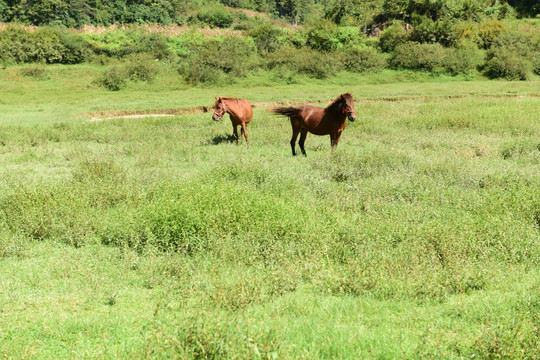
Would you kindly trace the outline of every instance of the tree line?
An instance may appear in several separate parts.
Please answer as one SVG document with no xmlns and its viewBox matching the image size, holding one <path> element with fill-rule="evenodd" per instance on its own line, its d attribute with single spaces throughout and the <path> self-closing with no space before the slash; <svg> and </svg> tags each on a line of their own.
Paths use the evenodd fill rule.
<svg viewBox="0 0 540 360">
<path fill-rule="evenodd" d="M 0 0 L 0 21 L 37 25 L 59 25 L 69 27 L 80 27 L 84 25 L 100 25 L 105 26 L 121 23 L 145 23 L 176 24 L 183 25 L 198 20 L 192 13 L 200 10 L 222 6 L 253 10 L 267 13 L 276 18 L 282 18 L 293 24 L 301 24 L 313 22 L 319 19 L 327 19 L 339 25 L 367 26 L 394 20 L 402 20 L 414 24 L 428 18 L 433 21 L 453 19 L 474 19 L 485 15 L 503 18 L 508 16 L 527 17 L 536 17 L 540 11 L 540 4 L 535 0 L 356 0 L 216 0 L 211 2 L 200 0 Z"/>
</svg>

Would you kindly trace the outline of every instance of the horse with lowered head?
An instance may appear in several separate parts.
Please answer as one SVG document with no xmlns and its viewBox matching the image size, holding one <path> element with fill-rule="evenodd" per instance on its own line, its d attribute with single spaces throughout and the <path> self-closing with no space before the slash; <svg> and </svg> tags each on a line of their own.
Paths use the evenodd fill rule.
<svg viewBox="0 0 540 360">
<path fill-rule="evenodd" d="M 339 96 L 324 109 L 319 107 L 308 105 L 304 105 L 297 107 L 283 107 L 270 109 L 271 112 L 289 117 L 292 125 L 292 137 L 290 142 L 292 150 L 293 156 L 296 155 L 295 149 L 296 139 L 300 133 L 299 145 L 303 155 L 306 155 L 304 147 L 305 140 L 308 132 L 317 135 L 330 135 L 332 148 L 338 144 L 341 134 L 345 128 L 347 117 L 352 123 L 356 118 L 352 93 L 346 93 Z"/>
<path fill-rule="evenodd" d="M 253 112 L 250 102 L 248 100 L 244 99 L 228 97 L 219 97 L 215 100 L 213 117 L 211 118 L 215 121 L 221 121 L 225 113 L 228 113 L 233 126 L 233 135 L 238 144 L 239 139 L 237 130 L 237 126 L 241 126 L 241 133 L 245 138 L 246 142 L 248 142 L 248 136 L 246 130 L 246 125 L 252 120 Z"/>
</svg>

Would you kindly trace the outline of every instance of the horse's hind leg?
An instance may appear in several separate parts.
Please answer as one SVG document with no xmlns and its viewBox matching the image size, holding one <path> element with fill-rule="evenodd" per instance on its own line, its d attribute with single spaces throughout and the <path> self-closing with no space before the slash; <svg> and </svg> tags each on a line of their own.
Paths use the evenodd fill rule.
<svg viewBox="0 0 540 360">
<path fill-rule="evenodd" d="M 290 143 L 291 145 L 293 157 L 294 156 L 296 155 L 295 149 L 295 146 L 296 140 L 298 136 L 300 130 L 296 128 L 293 127 L 293 134 Z"/>
<path fill-rule="evenodd" d="M 248 142 L 248 138 L 246 130 L 246 124 L 244 121 L 241 125 L 241 132 L 244 137 L 246 141 L 247 144 Z"/>
<path fill-rule="evenodd" d="M 299 131 L 301 132 L 299 142 L 299 144 L 301 151 L 304 156 L 307 156 L 305 151 L 304 146 L 305 140 L 307 136 L 307 129 L 303 128 Z"/>
</svg>

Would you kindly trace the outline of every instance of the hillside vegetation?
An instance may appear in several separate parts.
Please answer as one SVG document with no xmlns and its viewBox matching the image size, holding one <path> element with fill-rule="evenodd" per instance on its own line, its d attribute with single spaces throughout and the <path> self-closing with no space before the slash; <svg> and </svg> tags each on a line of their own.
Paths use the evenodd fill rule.
<svg viewBox="0 0 540 360">
<path fill-rule="evenodd" d="M 203 6 L 196 3 L 171 3 L 170 21 L 142 16 L 131 18 L 130 14 L 140 7 L 149 8 L 148 13 L 157 16 L 159 3 L 130 3 L 120 8 L 113 2 L 100 3 L 83 18 L 67 10 L 58 12 L 55 6 L 77 4 L 58 2 L 28 2 L 0 5 L 0 13 L 4 20 L 46 26 L 37 28 L 7 23 L 0 28 L 0 63 L 6 65 L 24 63 L 52 63 L 71 64 L 89 62 L 105 64 L 117 62 L 141 64 L 144 68 L 135 69 L 123 66 L 112 67 L 104 76 L 103 86 L 112 90 L 121 90 L 130 79 L 150 80 L 154 59 L 175 69 L 191 85 L 213 85 L 226 78 L 230 81 L 253 72 L 269 72 L 277 83 L 294 83 L 298 74 L 321 79 L 333 76 L 340 71 L 359 72 L 377 72 L 384 68 L 407 69 L 450 75 L 482 73 L 485 77 L 527 80 L 540 73 L 540 33 L 537 19 L 517 18 L 523 15 L 535 16 L 535 5 L 519 7 L 524 3 L 472 1 L 410 1 L 401 2 L 340 2 L 278 2 L 254 7 L 247 2 L 225 4 L 269 11 L 270 15 L 243 11 L 217 3 Z M 106 28 L 84 27 L 80 30 L 66 30 L 64 26 L 125 24 Z M 107 20 L 96 18 L 101 13 L 124 16 Z M 125 11 L 99 11 L 100 6 L 111 6 Z M 301 26 L 287 26 L 292 15 Z M 163 24 L 154 26 L 136 25 L 148 22 Z M 54 20 L 59 14 L 69 18 Z M 42 4 L 38 11 L 32 7 Z M 52 11 L 49 16 L 44 9 Z M 519 12 L 523 8 L 530 12 Z"/>
</svg>

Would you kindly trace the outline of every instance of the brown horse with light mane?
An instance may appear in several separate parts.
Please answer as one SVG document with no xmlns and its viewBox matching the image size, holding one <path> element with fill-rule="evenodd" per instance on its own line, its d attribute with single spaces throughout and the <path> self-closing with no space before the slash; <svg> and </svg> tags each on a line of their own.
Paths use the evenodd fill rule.
<svg viewBox="0 0 540 360">
<path fill-rule="evenodd" d="M 226 112 L 228 113 L 233 126 L 233 135 L 238 143 L 239 139 L 237 129 L 240 124 L 241 127 L 241 133 L 245 138 L 246 142 L 248 142 L 248 136 L 246 130 L 246 125 L 252 120 L 253 112 L 250 102 L 248 100 L 244 99 L 228 97 L 220 97 L 215 99 L 214 112 L 212 118 L 215 121 L 220 121 Z"/>
<path fill-rule="evenodd" d="M 304 105 L 297 107 L 285 107 L 270 109 L 269 111 L 289 117 L 291 122 L 293 132 L 292 137 L 290 142 L 292 149 L 293 156 L 296 155 L 295 148 L 295 144 L 299 133 L 300 135 L 299 144 L 303 155 L 307 155 L 304 148 L 304 143 L 308 132 L 317 135 L 330 135 L 332 148 L 338 144 L 341 134 L 345 128 L 347 117 L 352 123 L 356 118 L 355 113 L 353 96 L 349 92 L 341 95 L 329 104 L 325 109 L 309 105 Z"/>
</svg>

